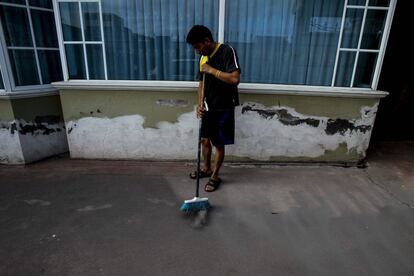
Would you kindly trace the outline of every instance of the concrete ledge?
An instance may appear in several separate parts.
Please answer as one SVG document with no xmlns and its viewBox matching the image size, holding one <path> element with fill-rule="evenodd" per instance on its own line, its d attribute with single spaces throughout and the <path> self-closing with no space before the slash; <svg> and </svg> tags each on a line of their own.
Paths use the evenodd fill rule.
<svg viewBox="0 0 414 276">
<path fill-rule="evenodd" d="M 378 91 L 366 88 L 342 88 L 338 87 L 308 86 L 286 85 L 268 84 L 243 83 L 239 85 L 239 92 L 249 94 L 287 95 L 310 96 L 342 97 L 359 98 L 383 98 L 389 94 L 383 91 Z M 198 86 L 198 82 L 180 81 L 133 81 L 113 80 L 109 81 L 101 80 L 71 80 L 69 81 L 51 83 L 56 88 L 62 90 L 89 90 L 94 91 L 98 90 L 103 91 L 123 90 L 146 91 L 167 91 L 194 92 Z"/>
<path fill-rule="evenodd" d="M 58 91 L 55 87 L 51 86 L 47 87 L 44 87 L 36 89 L 32 89 L 32 88 L 24 90 L 20 90 L 11 92 L 0 92 L 0 100 L 9 100 L 26 98 L 30 98 L 46 96 L 58 95 Z"/>
</svg>

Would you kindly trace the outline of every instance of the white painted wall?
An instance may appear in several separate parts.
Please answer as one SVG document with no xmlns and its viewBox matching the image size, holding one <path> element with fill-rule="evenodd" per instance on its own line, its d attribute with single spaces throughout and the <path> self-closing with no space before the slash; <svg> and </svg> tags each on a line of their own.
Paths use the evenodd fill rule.
<svg viewBox="0 0 414 276">
<path fill-rule="evenodd" d="M 198 122 L 193 111 L 181 115 L 175 123 L 163 122 L 158 123 L 157 128 L 143 128 L 145 118 L 139 115 L 133 115 L 110 118 L 85 117 L 81 119 L 67 122 L 67 134 L 71 158 L 127 159 L 193 159 L 196 155 L 196 151 L 198 132 Z M 325 131 L 329 118 L 303 115 L 288 107 L 273 106 L 265 110 L 274 110 L 287 109 L 292 116 L 304 119 L 312 118 L 321 121 L 318 127 L 302 124 L 294 126 L 281 123 L 277 116 L 267 120 L 256 112 L 246 112 L 242 114 L 240 106 L 236 110 L 236 144 L 227 147 L 227 155 L 231 155 L 265 161 L 275 156 L 294 157 L 319 157 L 324 155 L 327 150 L 336 150 L 340 144 L 345 143 L 349 151 L 354 149 L 363 157 L 369 143 L 371 130 L 364 132 L 356 130 L 328 135 Z M 373 126 L 378 105 L 361 107 L 361 117 L 351 121 L 355 126 L 368 125 Z M 247 103 L 261 109 L 266 107 L 255 103 Z"/>
<path fill-rule="evenodd" d="M 66 136 L 64 123 L 50 124 L 44 125 L 50 130 L 54 130 L 56 131 L 45 135 L 42 130 L 37 130 L 32 133 L 27 133 L 25 134 L 19 133 L 21 126 L 34 124 L 23 120 L 15 120 L 17 121 L 8 122 L 8 126 L 16 122 L 17 129 L 12 133 L 9 129 L 3 128 L 0 129 L 0 163 L 5 164 L 21 164 L 33 162 L 47 157 L 66 152 L 68 151 L 67 139 Z"/>
<path fill-rule="evenodd" d="M 24 163 L 24 159 L 23 154 L 21 148 L 18 132 L 16 131 L 12 134 L 11 130 L 4 128 L 0 128 L 0 164 L 20 164 Z M 10 125 L 14 122 L 10 122 L 5 125 Z"/>
</svg>

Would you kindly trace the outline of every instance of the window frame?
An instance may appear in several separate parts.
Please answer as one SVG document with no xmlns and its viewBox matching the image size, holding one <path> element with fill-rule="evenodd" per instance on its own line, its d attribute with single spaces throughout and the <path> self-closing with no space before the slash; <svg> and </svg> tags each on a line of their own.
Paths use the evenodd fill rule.
<svg viewBox="0 0 414 276">
<path fill-rule="evenodd" d="M 266 91 L 271 88 L 275 90 L 286 89 L 287 87 L 292 90 L 297 90 L 306 88 L 315 89 L 319 91 L 337 91 L 343 89 L 347 90 L 369 91 L 377 90 L 379 79 L 389 35 L 397 0 L 390 0 L 388 7 L 374 6 L 369 6 L 369 0 L 365 0 L 365 5 L 361 6 L 353 5 L 348 5 L 348 0 L 344 0 L 344 8 L 341 23 L 341 27 L 337 45 L 337 50 L 331 86 L 293 85 L 255 83 L 242 83 L 240 87 L 246 87 L 246 91 L 254 87 L 254 89 Z M 77 2 L 80 6 L 79 12 L 82 21 L 82 12 L 80 3 L 85 2 L 98 2 L 99 6 L 101 35 L 103 50 L 105 81 L 109 85 L 119 83 L 118 80 L 108 80 L 107 75 L 107 70 L 105 46 L 105 41 L 103 29 L 102 11 L 101 0 L 53 0 L 53 5 L 55 13 L 55 17 L 56 29 L 58 33 L 58 37 L 64 82 L 82 83 L 86 80 L 75 80 L 69 79 L 66 57 L 64 48 L 66 44 L 63 39 L 62 27 L 60 18 L 59 3 L 64 2 Z M 364 29 L 366 17 L 368 10 L 386 10 L 387 14 L 380 46 L 378 50 L 360 49 Z M 342 38 L 346 13 L 347 10 L 352 8 L 363 9 L 364 13 L 357 49 L 345 48 L 341 48 L 340 45 Z M 360 53 L 365 53 L 373 52 L 378 54 L 371 83 L 370 88 L 360 87 L 353 87 L 358 59 Z M 335 80 L 337 71 L 339 54 L 344 51 L 356 51 L 356 56 L 352 76 L 351 87 L 335 86 Z M 225 28 L 226 0 L 219 0 L 218 33 L 218 42 L 223 43 Z M 138 85 L 147 82 L 158 84 L 161 88 L 166 81 L 147 81 L 131 80 L 128 82 L 134 82 Z M 82 42 L 78 43 L 83 45 L 85 65 L 87 68 L 87 59 L 85 46 L 83 24 L 82 27 Z M 185 82 L 175 81 L 178 88 Z M 87 80 L 89 80 L 89 72 L 87 72 Z M 90 86 L 94 85 L 92 81 Z"/>
<path fill-rule="evenodd" d="M 34 31 L 31 13 L 31 10 L 37 10 L 50 12 L 54 14 L 54 9 L 51 9 L 42 7 L 32 6 L 29 4 L 29 0 L 25 0 L 25 4 L 18 4 L 14 3 L 0 2 L 0 6 L 6 6 L 24 9 L 27 15 L 29 24 L 29 28 L 32 39 L 32 46 L 7 46 L 3 29 L 2 23 L 0 20 L 0 38 L 1 42 L 0 53 L 0 64 L 3 69 L 2 70 L 4 89 L 0 91 L 9 92 L 23 92 L 28 91 L 28 93 L 35 91 L 44 91 L 48 92 L 53 90 L 53 85 L 43 83 L 43 78 L 38 54 L 38 50 L 46 50 L 59 51 L 59 47 L 38 47 L 36 43 L 36 39 Z M 17 86 L 13 74 L 9 54 L 9 50 L 33 50 L 34 52 L 37 74 L 40 84 L 34 85 L 21 85 Z"/>
<path fill-rule="evenodd" d="M 53 0 L 53 4 L 55 15 L 56 29 L 58 33 L 59 49 L 60 47 L 62 69 L 64 81 L 69 81 L 69 74 L 67 62 L 66 55 L 65 45 L 82 45 L 86 76 L 86 80 L 90 80 L 90 77 L 88 63 L 88 59 L 86 47 L 87 44 L 96 45 L 101 45 L 102 47 L 104 71 L 104 80 L 108 80 L 105 43 L 103 28 L 103 20 L 102 11 L 101 0 Z M 81 33 L 82 41 L 65 41 L 63 35 L 59 6 L 59 3 L 78 3 L 78 8 L 80 21 Z M 98 3 L 99 15 L 100 28 L 101 36 L 101 41 L 85 41 L 85 34 L 82 10 L 82 3 Z"/>
</svg>

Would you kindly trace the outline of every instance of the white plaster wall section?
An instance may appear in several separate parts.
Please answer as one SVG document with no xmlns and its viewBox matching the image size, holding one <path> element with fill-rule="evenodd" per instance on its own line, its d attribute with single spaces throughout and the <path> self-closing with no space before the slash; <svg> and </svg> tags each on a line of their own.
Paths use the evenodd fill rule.
<svg viewBox="0 0 414 276">
<path fill-rule="evenodd" d="M 114 118 L 105 118 L 87 117 L 74 121 L 67 122 L 67 130 L 68 140 L 71 157 L 76 158 L 130 159 L 132 158 L 147 159 L 193 159 L 196 151 L 198 132 L 198 122 L 195 116 L 195 112 L 189 112 L 179 116 L 176 123 L 162 122 L 158 123 L 156 128 L 143 128 L 145 119 L 143 116 L 135 115 L 122 116 Z"/>
<path fill-rule="evenodd" d="M 0 122 L 0 164 L 20 164 L 24 163 L 24 160 L 22 152 L 18 133 L 16 129 L 15 130 L 16 123 L 14 120 L 9 122 Z"/>
<path fill-rule="evenodd" d="M 0 162 L 6 164 L 21 164 L 34 161 L 60 153 L 66 152 L 68 149 L 66 136 L 64 131 L 65 127 L 63 122 L 54 123 L 50 124 L 45 122 L 27 122 L 22 119 L 21 119 L 6 123 L 3 123 L 0 129 Z"/>
<path fill-rule="evenodd" d="M 227 154 L 242 157 L 246 157 L 258 160 L 267 160 L 275 156 L 298 157 L 318 157 L 324 155 L 327 150 L 336 150 L 342 143 L 346 144 L 349 151 L 355 149 L 359 154 L 363 155 L 368 146 L 370 135 L 378 104 L 371 107 L 367 106 L 361 109 L 361 117 L 354 120 L 331 119 L 327 117 L 307 116 L 299 113 L 290 107 L 278 106 L 267 107 L 256 103 L 246 103 L 236 109 L 236 144 L 228 147 Z M 131 159 L 191 159 L 195 158 L 198 130 L 198 122 L 193 111 L 180 115 L 176 123 L 159 122 L 156 128 L 143 128 L 145 118 L 140 115 L 132 115 L 109 118 L 86 117 L 76 120 L 67 122 L 67 133 L 70 151 L 73 158 Z"/>
<path fill-rule="evenodd" d="M 236 156 L 252 158 L 258 160 L 269 160 L 270 157 L 278 156 L 291 157 L 317 157 L 321 156 L 328 150 L 332 151 L 338 148 L 340 144 L 346 143 L 348 151 L 355 149 L 359 154 L 364 155 L 369 143 L 372 127 L 374 122 L 378 104 L 371 107 L 365 106 L 361 108 L 361 117 L 354 120 L 331 119 L 327 117 L 317 116 L 306 116 L 297 112 L 290 107 L 278 106 L 266 107 L 260 104 L 254 103 L 245 103 L 238 110 L 238 116 L 236 116 L 236 145 L 228 147 L 227 153 Z"/>
<path fill-rule="evenodd" d="M 44 158 L 58 154 L 63 153 L 68 151 L 67 137 L 65 131 L 65 126 L 63 122 L 53 124 L 41 123 L 44 128 L 35 130 L 36 131 L 23 133 L 20 130 L 20 141 L 24 157 L 26 163 L 35 161 Z M 34 125 L 31 122 L 27 123 L 23 121 L 20 124 L 24 126 L 25 124 L 30 125 Z"/>
</svg>

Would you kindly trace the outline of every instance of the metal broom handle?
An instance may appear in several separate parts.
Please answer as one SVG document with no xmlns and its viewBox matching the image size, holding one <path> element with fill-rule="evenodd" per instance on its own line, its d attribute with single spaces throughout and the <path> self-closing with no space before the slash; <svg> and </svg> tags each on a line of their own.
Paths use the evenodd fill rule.
<svg viewBox="0 0 414 276">
<path fill-rule="evenodd" d="M 199 197 L 199 191 L 200 173 L 200 168 L 201 150 L 201 134 L 202 118 L 200 118 L 199 121 L 199 128 L 198 143 L 197 162 L 196 182 L 196 197 Z M 201 96 L 202 106 L 204 102 L 204 95 L 205 79 L 205 75 L 203 72 L 202 85 L 201 92 Z"/>
</svg>

